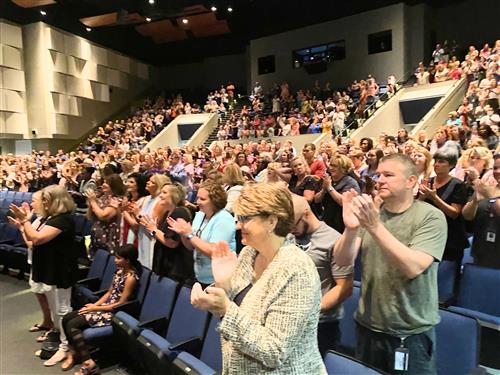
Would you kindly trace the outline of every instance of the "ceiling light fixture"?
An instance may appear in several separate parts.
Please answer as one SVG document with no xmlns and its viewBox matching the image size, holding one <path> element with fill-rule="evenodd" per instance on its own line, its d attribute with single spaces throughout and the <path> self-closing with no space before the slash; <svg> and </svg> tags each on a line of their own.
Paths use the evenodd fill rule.
<svg viewBox="0 0 500 375">
<path fill-rule="evenodd" d="M 47 11 L 41 10 L 40 9 L 40 13 L 42 16 L 46 16 L 47 13 L 45 12 Z"/>
<path fill-rule="evenodd" d="M 89 32 L 91 32 L 92 29 L 90 27 L 86 27 L 86 31 Z"/>
<path fill-rule="evenodd" d="M 189 22 L 188 19 L 184 18 L 183 17 L 182 22 L 183 24 L 187 24 Z"/>
<path fill-rule="evenodd" d="M 151 22 L 151 18 L 150 17 L 146 17 L 146 19 L 144 19 L 148 22 Z"/>
<path fill-rule="evenodd" d="M 155 0 L 149 0 L 149 4 L 153 5 L 155 2 Z"/>
<path fill-rule="evenodd" d="M 218 11 L 217 10 L 216 6 L 212 6 L 211 9 L 211 11 L 216 12 L 214 11 Z"/>
<path fill-rule="evenodd" d="M 227 10 L 228 12 L 232 12 L 233 10 L 233 8 L 232 7 L 228 7 Z"/>
</svg>

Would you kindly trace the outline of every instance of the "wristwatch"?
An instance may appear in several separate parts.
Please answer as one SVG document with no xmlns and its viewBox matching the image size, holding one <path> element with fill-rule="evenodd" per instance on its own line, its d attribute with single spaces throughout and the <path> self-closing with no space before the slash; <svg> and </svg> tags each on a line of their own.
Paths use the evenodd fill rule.
<svg viewBox="0 0 500 375">
<path fill-rule="evenodd" d="M 154 230 L 150 232 L 150 236 L 153 237 L 155 237 L 157 232 L 155 231 L 157 230 Z"/>
<path fill-rule="evenodd" d="M 335 190 L 334 187 L 330 186 L 327 190 L 330 192 L 334 191 Z"/>
<path fill-rule="evenodd" d="M 184 236 L 186 239 L 190 240 L 195 236 L 191 233 L 189 234 L 188 234 Z"/>
</svg>

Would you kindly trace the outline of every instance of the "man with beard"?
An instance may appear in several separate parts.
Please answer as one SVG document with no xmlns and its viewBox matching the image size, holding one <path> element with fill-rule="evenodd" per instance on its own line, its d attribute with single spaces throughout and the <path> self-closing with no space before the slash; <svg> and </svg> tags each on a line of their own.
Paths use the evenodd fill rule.
<svg viewBox="0 0 500 375">
<path fill-rule="evenodd" d="M 315 264 L 320 277 L 322 291 L 321 310 L 318 328 L 318 340 L 320 352 L 324 356 L 328 350 L 336 350 L 340 340 L 339 322 L 343 315 L 342 302 L 352 294 L 353 280 L 353 265 L 340 267 L 335 261 L 333 251 L 334 244 L 340 236 L 338 232 L 316 217 L 310 208 L 309 204 L 305 198 L 297 195 L 293 195 L 295 223 L 292 233 L 295 237 L 295 243 L 309 255 Z"/>
</svg>

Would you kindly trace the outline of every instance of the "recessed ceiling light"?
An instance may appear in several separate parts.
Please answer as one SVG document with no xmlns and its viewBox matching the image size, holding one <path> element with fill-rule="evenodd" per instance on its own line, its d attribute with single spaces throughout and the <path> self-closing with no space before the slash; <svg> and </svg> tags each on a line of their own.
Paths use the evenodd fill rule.
<svg viewBox="0 0 500 375">
<path fill-rule="evenodd" d="M 86 31 L 89 32 L 92 30 L 90 27 L 86 27 Z"/>
<path fill-rule="evenodd" d="M 45 16 L 47 14 L 44 10 L 40 10 L 40 14 L 43 16 Z"/>
<path fill-rule="evenodd" d="M 227 10 L 228 12 L 232 12 L 233 10 L 233 8 L 232 7 L 228 7 Z"/>
<path fill-rule="evenodd" d="M 146 19 L 144 19 L 148 22 L 151 22 L 151 18 L 150 17 L 146 17 Z"/>
<path fill-rule="evenodd" d="M 149 4 L 153 5 L 155 2 L 155 0 L 149 0 Z"/>
<path fill-rule="evenodd" d="M 214 6 L 212 6 L 211 9 L 211 11 L 215 12 L 216 10 L 217 12 L 217 8 Z"/>
<path fill-rule="evenodd" d="M 187 24 L 189 22 L 188 19 L 184 18 L 183 17 L 182 22 L 183 24 Z"/>
</svg>

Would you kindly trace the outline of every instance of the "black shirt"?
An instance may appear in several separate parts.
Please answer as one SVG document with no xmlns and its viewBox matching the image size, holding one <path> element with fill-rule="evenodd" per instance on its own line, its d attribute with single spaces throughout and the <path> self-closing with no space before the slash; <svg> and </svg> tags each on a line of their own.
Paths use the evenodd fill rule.
<svg viewBox="0 0 500 375">
<path fill-rule="evenodd" d="M 492 199 L 484 199 L 479 201 L 474 221 L 474 238 L 472 246 L 472 255 L 474 259 L 474 263 L 486 267 L 496 268 L 500 269 L 500 217 L 495 213 L 493 200 L 500 199 L 500 197 Z M 494 234 L 494 239 L 489 235 L 488 237 L 488 233 Z"/>
<path fill-rule="evenodd" d="M 49 217 L 44 226 L 50 226 L 61 230 L 61 233 L 51 240 L 43 244 L 34 246 L 33 250 L 32 267 L 32 278 L 35 282 L 39 282 L 59 288 L 69 288 L 76 282 L 78 274 L 77 261 L 77 248 L 74 244 L 75 229 L 73 220 L 70 213 L 65 213 L 53 217 Z M 40 229 L 44 228 L 41 225 Z"/>
<path fill-rule="evenodd" d="M 337 203 L 331 196 L 328 191 L 326 192 L 322 201 L 323 211 L 323 221 L 328 225 L 336 230 L 340 233 L 343 233 L 345 226 L 343 221 L 342 212 L 342 206 Z M 341 194 L 346 191 L 353 189 L 359 193 L 360 191 L 360 187 L 357 181 L 350 175 L 346 175 L 336 183 L 332 182 L 332 186 L 337 192 Z"/>
</svg>

